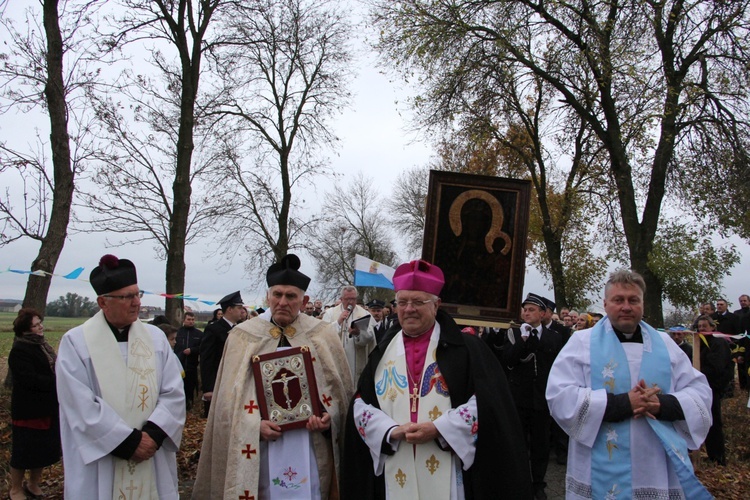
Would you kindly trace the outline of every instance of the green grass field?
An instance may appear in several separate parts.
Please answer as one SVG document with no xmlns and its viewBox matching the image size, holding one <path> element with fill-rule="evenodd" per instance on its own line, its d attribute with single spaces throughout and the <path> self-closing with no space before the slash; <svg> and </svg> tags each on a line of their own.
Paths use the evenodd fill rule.
<svg viewBox="0 0 750 500">
<path fill-rule="evenodd" d="M 64 333 L 70 329 L 83 323 L 87 318 L 75 318 L 47 317 L 44 319 L 45 337 L 51 346 L 57 350 L 60 339 Z M 0 312 L 0 357 L 7 358 L 13 343 L 14 334 L 12 327 L 13 321 L 16 317 L 16 313 L 6 312 Z"/>
<path fill-rule="evenodd" d="M 44 319 L 44 325 L 45 337 L 50 345 L 56 350 L 63 334 L 72 328 L 85 322 L 88 318 L 73 318 L 53 317 L 49 316 Z M 0 312 L 0 358 L 7 358 L 13 343 L 14 334 L 12 328 L 13 320 L 17 317 L 16 313 L 6 312 Z M 196 327 L 202 330 L 205 328 L 205 323 L 196 323 Z"/>
</svg>

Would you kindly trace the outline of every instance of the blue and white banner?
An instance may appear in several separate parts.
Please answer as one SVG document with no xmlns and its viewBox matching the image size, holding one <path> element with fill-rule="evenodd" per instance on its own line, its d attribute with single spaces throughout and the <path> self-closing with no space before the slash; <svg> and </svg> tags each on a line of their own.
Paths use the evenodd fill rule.
<svg viewBox="0 0 750 500">
<path fill-rule="evenodd" d="M 355 262 L 354 285 L 365 287 L 375 287 L 393 289 L 393 276 L 395 272 L 394 268 L 388 266 L 359 255 L 355 255 Z"/>
</svg>

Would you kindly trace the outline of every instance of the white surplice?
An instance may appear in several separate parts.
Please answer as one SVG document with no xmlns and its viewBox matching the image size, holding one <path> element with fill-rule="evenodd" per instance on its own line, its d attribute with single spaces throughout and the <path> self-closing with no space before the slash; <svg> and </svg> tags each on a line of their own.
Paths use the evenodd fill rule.
<svg viewBox="0 0 750 500">
<path fill-rule="evenodd" d="M 338 306 L 330 308 L 325 312 L 321 320 L 334 324 L 338 329 L 341 340 L 351 372 L 354 385 L 356 387 L 360 376 L 367 362 L 368 356 L 375 345 L 374 331 L 370 328 L 361 330 L 359 335 L 349 336 L 349 331 L 352 321 L 359 319 L 369 314 L 365 309 L 359 306 L 355 306 L 348 318 L 339 326 L 337 321 L 343 311 L 342 305 L 340 303 Z"/>
<path fill-rule="evenodd" d="M 464 492 L 461 469 L 467 470 L 473 465 L 476 449 L 476 433 L 471 424 L 477 421 L 478 414 L 475 396 L 472 396 L 466 403 L 447 411 L 433 421 L 439 433 L 439 441 L 443 448 L 449 447 L 452 452 L 450 499 L 459 500 L 464 499 Z M 377 477 L 384 473 L 385 463 L 391 456 L 382 453 L 382 444 L 396 426 L 406 423 L 396 421 L 384 411 L 357 398 L 354 403 L 353 414 L 354 421 L 365 425 L 358 424 L 360 436 L 368 447 L 372 458 L 374 472 Z M 412 446 L 407 443 L 395 442 L 388 440 L 394 452 L 398 450 L 399 446 Z M 438 339 L 440 334 L 440 325 L 436 324 L 431 336 Z M 397 347 L 399 355 L 403 355 L 405 349 L 402 340 Z M 391 498 L 390 491 L 386 488 L 386 497 Z M 397 342 L 402 338 L 398 336 L 392 341 Z M 426 359 L 425 367 L 429 364 Z"/>
<path fill-rule="evenodd" d="M 546 393 L 551 415 L 570 437 L 566 478 L 566 499 L 591 498 L 591 457 L 592 447 L 602 424 L 607 402 L 606 389 L 591 390 L 591 328 L 574 333 L 557 357 L 550 372 Z M 695 369 L 679 347 L 666 334 L 660 333 L 668 349 L 671 366 L 671 387 L 664 391 L 676 397 L 686 419 L 674 422 L 674 429 L 685 439 L 689 449 L 698 449 L 705 439 L 711 424 L 711 409 L 712 394 L 704 375 Z M 660 440 L 644 418 L 631 419 L 631 456 L 633 488 L 651 491 L 655 496 L 648 498 L 667 498 L 669 493 L 684 498 L 680 484 Z M 622 346 L 627 356 L 632 386 L 637 385 L 643 353 L 643 343 L 624 342 Z"/>
<path fill-rule="evenodd" d="M 113 485 L 113 457 L 110 453 L 132 433 L 133 429 L 102 399 L 100 389 L 83 333 L 83 328 L 79 326 L 66 333 L 60 343 L 56 366 L 57 388 L 60 405 L 60 421 L 65 473 L 65 498 L 79 498 L 83 495 L 93 498 L 111 498 Z M 148 419 L 168 434 L 161 447 L 151 459 L 156 477 L 157 490 L 161 499 L 179 499 L 176 463 L 176 453 L 179 448 L 185 417 L 185 399 L 179 360 L 175 357 L 163 331 L 151 325 L 143 325 L 152 336 L 156 357 L 156 365 L 159 393 L 157 405 Z M 127 361 L 128 343 L 119 341 L 118 345 L 123 360 Z M 102 335 L 113 335 L 111 331 L 103 331 Z"/>
</svg>

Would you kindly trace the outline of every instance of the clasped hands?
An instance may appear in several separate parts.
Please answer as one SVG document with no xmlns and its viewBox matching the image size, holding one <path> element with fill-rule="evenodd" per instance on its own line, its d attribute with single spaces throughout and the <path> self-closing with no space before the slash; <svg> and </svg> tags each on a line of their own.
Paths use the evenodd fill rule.
<svg viewBox="0 0 750 500">
<path fill-rule="evenodd" d="M 399 441 L 404 440 L 408 443 L 413 444 L 422 444 L 436 439 L 439 435 L 439 433 L 434 423 L 430 422 L 418 423 L 408 422 L 397 427 L 390 433 L 390 440 L 394 441 Z"/>
<path fill-rule="evenodd" d="M 156 442 L 152 439 L 148 433 L 141 431 L 141 439 L 138 446 L 130 459 L 137 463 L 139 463 L 152 458 L 158 449 Z"/>
<path fill-rule="evenodd" d="M 261 440 L 268 441 L 274 441 L 280 438 L 282 434 L 282 430 L 280 426 L 268 420 L 261 420 L 260 431 Z M 309 418 L 306 424 L 306 429 L 311 432 L 323 432 L 330 429 L 330 414 L 325 412 L 321 418 L 314 415 Z"/>
<path fill-rule="evenodd" d="M 628 394 L 633 413 L 635 419 L 645 416 L 649 418 L 656 419 L 656 415 L 660 413 L 660 403 L 657 394 L 661 393 L 661 389 L 656 385 L 649 388 L 644 380 L 640 380 L 638 384 L 629 391 Z"/>
</svg>

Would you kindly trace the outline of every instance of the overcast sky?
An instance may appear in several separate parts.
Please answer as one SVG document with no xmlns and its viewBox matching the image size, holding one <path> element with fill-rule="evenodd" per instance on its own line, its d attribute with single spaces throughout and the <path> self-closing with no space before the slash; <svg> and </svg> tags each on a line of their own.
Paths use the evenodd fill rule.
<svg viewBox="0 0 750 500">
<path fill-rule="evenodd" d="M 331 157 L 332 166 L 337 172 L 345 174 L 343 184 L 360 172 L 370 179 L 384 196 L 388 196 L 393 182 L 402 170 L 427 163 L 432 153 L 430 146 L 406 130 L 410 113 L 406 106 L 409 90 L 392 82 L 376 68 L 374 55 L 364 53 L 364 45 L 360 44 L 360 54 L 354 69 L 357 75 L 351 86 L 354 96 L 352 106 L 343 113 L 335 123 L 335 132 L 341 140 L 337 154 Z M 86 278 L 103 254 L 110 253 L 133 260 L 137 266 L 140 286 L 145 290 L 158 293 L 163 292 L 165 263 L 156 259 L 151 245 L 146 244 L 107 248 L 102 234 L 74 234 L 68 238 L 56 270 L 56 274 L 65 274 L 80 266 L 86 268 L 82 276 Z M 224 267 L 217 257 L 210 257 L 211 239 L 207 238 L 189 245 L 186 252 L 186 293 L 208 300 L 216 300 L 228 293 L 241 289 L 246 304 L 260 304 L 264 292 L 250 289 L 241 264 L 237 259 L 229 269 L 217 270 Z M 27 270 L 38 251 L 38 244 L 30 241 L 18 241 L 0 249 L 0 270 L 10 268 Z M 0 117 L 0 140 L 19 140 L 18 130 L 23 127 L 23 137 L 32 142 L 30 135 L 35 123 L 25 114 L 17 121 L 5 116 Z M 4 272 L 0 276 L 0 298 L 23 299 L 27 276 Z M 87 282 L 53 278 L 48 300 L 53 300 L 68 291 L 93 298 L 94 294 Z M 750 292 L 750 286 L 745 281 L 744 260 L 725 281 L 726 296 L 736 307 L 738 294 Z M 531 291 L 552 297 L 551 287 L 547 287 L 534 269 L 527 269 L 524 294 Z M 163 306 L 163 298 L 146 296 L 143 301 L 146 305 Z M 309 259 L 303 256 L 303 271 L 314 278 L 315 272 Z M 193 308 L 209 310 L 214 307 L 194 302 L 185 302 Z M 737 238 L 731 238 L 744 254 L 749 247 Z M 416 258 L 400 248 L 401 260 Z M 314 281 L 310 290 L 317 288 Z M 30 2 L 12 2 L 16 5 Z M 601 303 L 597 297 L 594 304 Z"/>
</svg>

